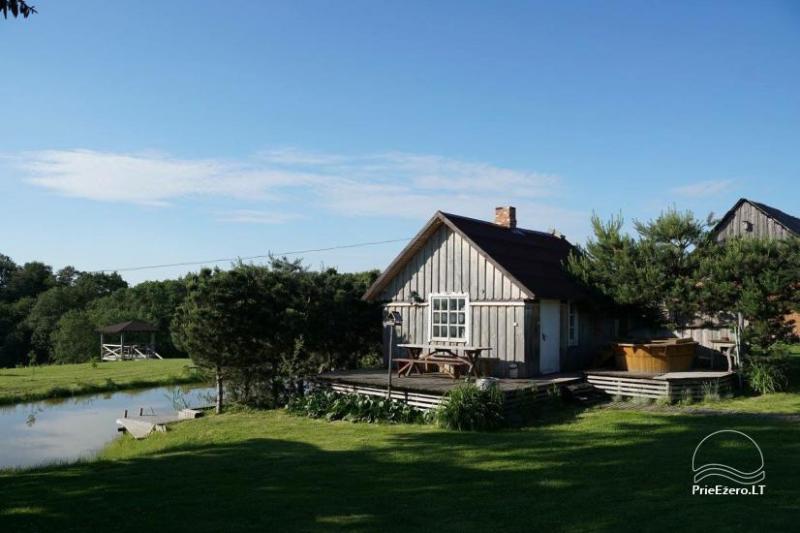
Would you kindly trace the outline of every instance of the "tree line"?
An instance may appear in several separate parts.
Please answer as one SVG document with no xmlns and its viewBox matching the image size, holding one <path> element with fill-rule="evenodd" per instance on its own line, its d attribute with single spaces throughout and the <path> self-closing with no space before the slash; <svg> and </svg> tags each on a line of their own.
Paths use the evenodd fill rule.
<svg viewBox="0 0 800 533">
<path fill-rule="evenodd" d="M 187 297 L 177 310 L 173 326 L 173 337 L 177 345 L 190 354 L 195 362 L 212 370 L 216 379 L 218 410 L 222 407 L 223 391 L 230 392 L 239 402 L 261 406 L 273 406 L 283 403 L 287 396 L 302 391 L 301 379 L 320 371 L 354 367 L 360 364 L 379 363 L 382 337 L 380 304 L 362 301 L 361 297 L 377 276 L 377 272 L 345 274 L 335 270 L 309 271 L 298 262 L 274 258 L 267 267 L 240 264 L 229 270 L 205 269 L 186 278 Z"/>
<path fill-rule="evenodd" d="M 40 262 L 17 264 L 9 257 L 0 254 L 0 366 L 82 362 L 99 357 L 99 327 L 129 320 L 143 320 L 158 325 L 156 342 L 159 353 L 165 357 L 194 357 L 201 362 L 205 354 L 184 335 L 187 313 L 198 301 L 198 291 L 209 285 L 256 279 L 259 283 L 245 286 L 246 292 L 232 292 L 243 300 L 228 302 L 217 309 L 216 322 L 208 328 L 216 332 L 224 323 L 226 330 L 219 334 L 213 346 L 218 353 L 231 354 L 235 347 L 228 342 L 240 342 L 245 336 L 262 348 L 249 354 L 265 355 L 264 346 L 272 347 L 270 353 L 281 353 L 279 366 L 282 373 L 300 375 L 314 368 L 355 366 L 359 358 L 378 357 L 381 339 L 379 307 L 361 301 L 360 297 L 376 276 L 376 272 L 345 274 L 332 269 L 312 273 L 298 262 L 275 259 L 267 266 L 236 265 L 230 271 L 206 270 L 179 279 L 144 282 L 131 287 L 116 273 L 82 272 L 68 266 L 54 272 L 52 267 Z M 243 383 L 236 390 L 246 395 L 255 388 L 249 383 L 261 374 L 243 373 Z"/>
<path fill-rule="evenodd" d="M 691 211 L 667 210 L 654 220 L 634 223 L 635 236 L 625 233 L 622 215 L 604 221 L 594 214 L 592 220 L 593 236 L 582 249 L 568 259 L 567 268 L 575 276 L 625 314 L 637 318 L 639 324 L 675 328 L 691 324 L 732 326 L 742 319 L 746 325 L 743 331 L 743 341 L 752 351 L 766 353 L 776 344 L 797 342 L 792 323 L 786 316 L 800 308 L 800 239 L 770 240 L 751 238 L 736 238 L 717 243 L 711 232 L 713 221 L 711 215 L 705 220 L 697 219 Z"/>
<path fill-rule="evenodd" d="M 172 342 L 169 327 L 176 308 L 185 298 L 186 290 L 184 280 L 147 282 L 131 287 L 116 273 L 81 272 L 70 265 L 54 272 L 51 266 L 36 261 L 18 265 L 8 256 L 0 255 L 0 366 L 6 367 L 34 363 L 38 364 L 83 362 L 99 356 L 98 327 L 128 320 L 140 319 L 157 324 L 160 329 L 157 339 L 160 353 L 168 357 L 185 356 Z"/>
</svg>

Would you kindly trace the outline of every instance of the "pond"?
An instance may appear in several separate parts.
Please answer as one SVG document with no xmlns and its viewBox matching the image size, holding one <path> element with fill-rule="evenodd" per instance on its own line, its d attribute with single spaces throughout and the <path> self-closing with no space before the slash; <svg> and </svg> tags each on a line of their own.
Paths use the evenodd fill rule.
<svg viewBox="0 0 800 533">
<path fill-rule="evenodd" d="M 101 394 L 4 406 L 0 406 L 0 469 L 28 467 L 58 462 L 71 462 L 92 456 L 119 435 L 115 421 L 122 416 L 126 408 L 131 416 L 138 415 L 140 407 L 147 413 L 167 414 L 185 406 L 194 407 L 213 403 L 213 388 L 190 386 L 172 386 Z"/>
</svg>

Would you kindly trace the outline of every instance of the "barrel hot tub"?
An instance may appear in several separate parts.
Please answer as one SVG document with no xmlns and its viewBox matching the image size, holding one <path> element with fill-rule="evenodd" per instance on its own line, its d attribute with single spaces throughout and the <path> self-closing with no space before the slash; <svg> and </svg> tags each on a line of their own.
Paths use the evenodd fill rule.
<svg viewBox="0 0 800 533">
<path fill-rule="evenodd" d="M 615 356 L 616 369 L 634 372 L 661 373 L 687 371 L 691 369 L 697 343 L 691 339 L 682 339 L 670 338 L 668 339 L 650 339 L 645 341 L 616 343 L 614 346 Z"/>
</svg>

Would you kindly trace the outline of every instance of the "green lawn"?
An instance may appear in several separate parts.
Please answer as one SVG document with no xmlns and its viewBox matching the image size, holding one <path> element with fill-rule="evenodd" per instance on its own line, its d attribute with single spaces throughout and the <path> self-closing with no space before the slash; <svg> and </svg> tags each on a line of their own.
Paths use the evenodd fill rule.
<svg viewBox="0 0 800 533">
<path fill-rule="evenodd" d="M 700 407 L 742 412 L 763 413 L 800 414 L 800 345 L 791 347 L 788 372 L 789 385 L 786 391 L 758 396 L 747 393 L 717 402 L 700 404 Z"/>
<path fill-rule="evenodd" d="M 89 363 L 18 368 L 0 368 L 0 404 L 5 404 L 90 393 L 102 392 L 122 389 L 198 382 L 203 379 L 197 372 L 191 369 L 193 363 L 188 359 L 166 359 L 162 360 L 146 360 L 97 363 L 94 367 Z"/>
<path fill-rule="evenodd" d="M 800 514 L 800 467 L 800 424 L 745 417 L 658 414 L 597 409 L 581 414 L 569 412 L 537 427 L 493 433 L 453 433 L 426 426 L 335 423 L 293 417 L 283 412 L 232 413 L 178 424 L 173 431 L 138 442 L 125 438 L 111 445 L 96 462 L 0 474 L 0 531 L 181 531 L 194 532 L 249 531 L 540 531 L 786 531 Z M 765 496 L 691 496 L 691 457 L 696 444 L 711 431 L 728 428 L 741 430 L 752 436 L 763 448 L 767 475 Z"/>
</svg>

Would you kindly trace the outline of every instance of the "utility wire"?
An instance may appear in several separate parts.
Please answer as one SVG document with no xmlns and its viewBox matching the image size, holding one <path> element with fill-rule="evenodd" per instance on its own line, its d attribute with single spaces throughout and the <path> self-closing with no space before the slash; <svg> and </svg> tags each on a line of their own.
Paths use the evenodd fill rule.
<svg viewBox="0 0 800 533">
<path fill-rule="evenodd" d="M 193 261 L 163 264 L 107 269 L 94 270 L 92 273 L 126 272 L 186 266 L 194 266 L 224 262 L 243 261 L 247 261 L 257 259 L 264 259 L 274 256 L 285 256 L 309 253 L 354 248 L 407 241 L 411 238 L 401 238 L 388 240 L 368 242 L 322 248 L 279 252 L 265 254 L 246 257 L 223 258 L 200 261 Z"/>
</svg>

